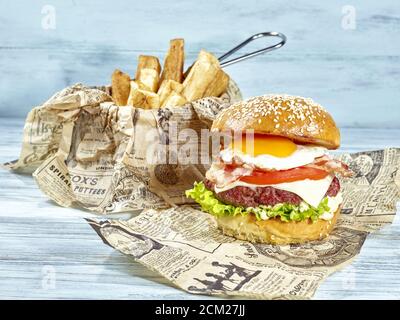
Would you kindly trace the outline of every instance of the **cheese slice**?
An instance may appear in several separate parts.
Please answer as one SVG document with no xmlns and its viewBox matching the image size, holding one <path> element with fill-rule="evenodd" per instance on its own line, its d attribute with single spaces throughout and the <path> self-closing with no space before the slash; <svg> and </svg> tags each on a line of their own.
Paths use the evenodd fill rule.
<svg viewBox="0 0 400 320">
<path fill-rule="evenodd" d="M 255 189 L 257 187 L 265 187 L 269 186 L 278 189 L 288 191 L 294 193 L 300 197 L 306 202 L 313 207 L 317 207 L 325 195 L 333 179 L 333 175 L 329 175 L 323 179 L 317 180 L 312 180 L 308 179 L 285 183 L 275 184 L 255 185 L 240 181 L 239 180 L 231 183 L 224 187 L 219 188 L 215 185 L 214 192 L 219 193 L 231 189 L 238 186 L 242 186 L 251 188 Z"/>
</svg>

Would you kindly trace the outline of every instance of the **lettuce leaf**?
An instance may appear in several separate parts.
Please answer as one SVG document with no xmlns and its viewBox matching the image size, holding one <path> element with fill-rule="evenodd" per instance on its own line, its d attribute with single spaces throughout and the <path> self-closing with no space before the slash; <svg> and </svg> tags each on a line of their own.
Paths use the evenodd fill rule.
<svg viewBox="0 0 400 320">
<path fill-rule="evenodd" d="M 299 205 L 295 205 L 286 203 L 277 204 L 273 206 L 261 205 L 255 208 L 251 207 L 246 208 L 238 206 L 234 206 L 229 204 L 225 204 L 217 199 L 212 191 L 208 190 L 202 181 L 198 183 L 195 183 L 192 189 L 186 191 L 186 196 L 195 200 L 200 205 L 202 210 L 218 217 L 225 216 L 230 216 L 254 214 L 258 220 L 264 220 L 277 217 L 286 222 L 291 221 L 302 221 L 310 218 L 313 222 L 317 221 L 322 214 L 330 211 L 328 204 L 328 198 L 326 197 L 321 201 L 317 208 L 311 206 L 304 202 Z"/>
</svg>

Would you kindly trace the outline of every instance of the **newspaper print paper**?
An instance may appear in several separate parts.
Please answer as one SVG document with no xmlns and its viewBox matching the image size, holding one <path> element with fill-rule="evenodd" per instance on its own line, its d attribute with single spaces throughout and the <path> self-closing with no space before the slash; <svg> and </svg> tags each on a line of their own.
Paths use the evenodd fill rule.
<svg viewBox="0 0 400 320">
<path fill-rule="evenodd" d="M 220 295 L 226 296 L 235 295 L 266 299 L 304 299 L 311 298 L 323 280 L 328 276 L 352 261 L 360 251 L 369 233 L 391 223 L 396 213 L 396 203 L 400 197 L 400 149 L 389 149 L 340 155 L 341 159 L 346 162 L 355 173 L 355 177 L 341 181 L 343 190 L 344 200 L 342 212 L 336 227 L 327 239 L 299 245 L 277 245 L 255 244 L 238 240 L 221 234 L 212 216 L 202 212 L 196 208 L 188 205 L 162 210 L 146 210 L 136 217 L 126 221 L 118 220 L 88 221 L 105 243 L 123 253 L 133 257 L 140 263 L 157 272 L 183 290 L 197 294 Z"/>
<path fill-rule="evenodd" d="M 146 110 L 129 106 L 119 107 L 112 104 L 108 87 L 99 87 L 91 88 L 76 84 L 57 93 L 41 106 L 35 108 L 29 113 L 25 124 L 22 149 L 19 159 L 15 162 L 7 164 L 12 170 L 23 172 L 32 172 L 39 187 L 46 195 L 58 204 L 66 207 L 75 206 L 103 214 L 152 208 L 165 208 L 172 204 L 181 204 L 193 202 L 183 196 L 185 190 L 189 188 L 194 181 L 203 179 L 208 164 L 166 164 L 152 165 L 147 162 L 145 156 L 147 151 L 160 140 L 165 140 L 166 131 L 171 123 L 178 123 L 178 132 L 189 128 L 197 133 L 204 128 L 208 128 L 216 114 L 223 108 L 236 101 L 241 100 L 241 94 L 235 83 L 231 81 L 226 92 L 220 98 L 204 98 L 179 107 Z M 186 141 L 165 141 L 166 148 L 179 147 Z M 156 130 L 156 140 L 148 142 L 144 139 L 152 129 Z"/>
</svg>

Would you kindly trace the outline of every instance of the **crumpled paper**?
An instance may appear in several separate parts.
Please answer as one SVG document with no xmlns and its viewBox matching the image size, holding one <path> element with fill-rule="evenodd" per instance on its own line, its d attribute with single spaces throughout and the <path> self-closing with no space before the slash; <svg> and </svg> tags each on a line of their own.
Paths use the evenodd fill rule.
<svg viewBox="0 0 400 320">
<path fill-rule="evenodd" d="M 178 133 L 188 131 L 200 136 L 202 129 L 209 128 L 216 114 L 231 103 L 241 99 L 241 94 L 235 83 L 231 81 L 226 92 L 220 98 L 205 98 L 191 102 L 181 107 L 170 107 L 148 110 L 126 106 L 120 107 L 113 104 L 107 87 L 88 87 L 78 84 L 68 87 L 57 93 L 41 106 L 35 108 L 29 113 L 25 123 L 22 150 L 18 160 L 7 165 L 15 171 L 32 172 L 39 187 L 46 195 L 58 204 L 65 207 L 76 206 L 101 214 L 137 210 L 145 208 L 164 208 L 172 205 L 190 203 L 183 193 L 196 181 L 202 179 L 209 165 L 200 161 L 201 151 L 194 161 L 186 163 L 172 161 L 168 158 L 163 162 L 149 162 L 147 157 L 149 150 L 157 150 L 160 145 L 165 147 L 165 152 L 170 158 L 189 145 L 185 139 L 171 139 L 169 133 L 173 128 Z M 189 141 L 196 149 L 201 150 L 201 139 Z"/>
<path fill-rule="evenodd" d="M 212 216 L 199 210 L 199 208 L 187 205 L 165 210 L 150 209 L 129 220 L 87 220 L 104 242 L 119 251 L 134 258 L 138 262 L 169 280 L 178 287 L 190 293 L 227 296 L 243 296 L 266 299 L 307 299 L 312 297 L 319 286 L 326 277 L 350 263 L 359 253 L 369 233 L 375 231 L 392 222 L 396 212 L 396 203 L 400 197 L 400 149 L 396 148 L 382 150 L 345 154 L 338 156 L 355 172 L 355 176 L 341 181 L 344 200 L 341 215 L 333 232 L 325 239 L 297 245 L 276 245 L 258 244 L 237 240 L 222 234 Z"/>
</svg>

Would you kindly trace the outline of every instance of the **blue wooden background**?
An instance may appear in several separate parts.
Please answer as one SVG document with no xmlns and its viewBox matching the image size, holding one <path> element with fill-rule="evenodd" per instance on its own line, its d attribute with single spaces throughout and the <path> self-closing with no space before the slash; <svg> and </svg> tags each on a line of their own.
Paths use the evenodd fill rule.
<svg viewBox="0 0 400 320">
<path fill-rule="evenodd" d="M 0 117 L 24 117 L 33 105 L 40 104 L 56 91 L 75 82 L 90 84 L 107 84 L 114 68 L 118 67 L 133 74 L 136 66 L 137 56 L 142 53 L 154 54 L 162 58 L 172 37 L 185 37 L 188 64 L 193 61 L 202 47 L 219 55 L 255 32 L 275 30 L 285 33 L 288 37 L 288 44 L 279 50 L 227 68 L 228 73 L 237 81 L 245 97 L 267 93 L 287 93 L 312 97 L 330 110 L 340 126 L 394 128 L 400 128 L 400 3 L 394 0 L 302 1 L 194 1 L 123 1 L 119 0 L 61 1 L 50 0 L 40 1 L 11 1 L 0 0 Z M 343 28 L 343 21 L 346 17 L 346 5 L 351 5 L 355 10 L 355 29 Z M 55 29 L 42 28 L 48 14 L 48 5 L 55 10 Z M 252 48 L 265 44 L 264 40 L 259 40 Z"/>
<path fill-rule="evenodd" d="M 217 1 L 180 0 L 168 1 L 76 0 L 72 1 L 40 0 L 0 0 L 0 137 L 0 164 L 18 157 L 22 138 L 23 118 L 32 106 L 40 104 L 55 92 L 70 84 L 81 82 L 92 85 L 108 83 L 113 69 L 117 67 L 133 75 L 136 66 L 137 56 L 142 53 L 153 54 L 162 57 L 167 49 L 170 37 L 185 37 L 188 65 L 192 62 L 200 49 L 204 48 L 219 55 L 254 33 L 273 30 L 280 31 L 288 35 L 288 43 L 280 50 L 226 68 L 240 86 L 245 97 L 267 93 L 288 93 L 312 97 L 330 110 L 339 124 L 343 129 L 342 151 L 359 151 L 400 145 L 400 2 L 395 0 L 296 1 L 292 0 L 270 1 L 243 0 Z M 0 203 L 4 209 L 0 211 L 0 298 L 108 298 L 187 299 L 200 297 L 184 293 L 164 284 L 165 280 L 123 255 L 102 244 L 99 238 L 81 218 L 88 214 L 80 210 L 58 207 L 39 191 L 31 177 L 0 170 Z M 400 283 L 399 218 L 397 214 L 395 223 L 370 236 L 357 260 L 342 271 L 333 275 L 318 289 L 316 298 L 344 299 L 357 298 L 400 299 Z M 347 5 L 355 10 L 355 29 L 346 29 Z M 46 286 L 47 269 L 54 270 L 57 280 L 53 288 Z M 55 9 L 55 29 L 46 29 L 48 13 Z M 246 52 L 266 43 L 262 39 Z"/>
</svg>

